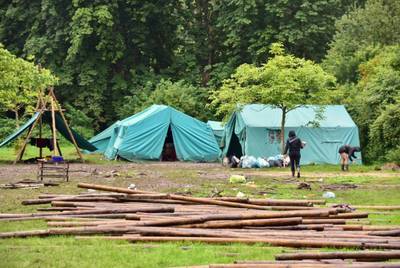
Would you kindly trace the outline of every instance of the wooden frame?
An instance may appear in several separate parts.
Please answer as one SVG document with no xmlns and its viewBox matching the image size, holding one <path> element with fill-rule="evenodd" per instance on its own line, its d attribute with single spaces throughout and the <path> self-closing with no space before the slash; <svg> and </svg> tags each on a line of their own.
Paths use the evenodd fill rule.
<svg viewBox="0 0 400 268">
<path fill-rule="evenodd" d="M 42 119 L 43 113 L 47 111 L 51 111 L 51 126 L 53 141 L 53 156 L 61 155 L 59 149 L 57 142 L 57 130 L 55 120 L 55 116 L 56 112 L 59 112 L 64 123 L 67 129 L 69 136 L 73 143 L 77 153 L 81 161 L 84 162 L 83 156 L 80 151 L 74 136 L 65 117 L 62 109 L 54 93 L 54 88 L 50 86 L 47 96 L 50 100 L 50 104 L 49 106 L 48 99 L 44 98 L 42 90 L 39 94 L 36 108 L 36 112 L 40 112 L 38 116 L 30 128 L 22 146 L 18 152 L 16 159 L 14 162 L 14 164 L 22 160 L 23 155 L 28 142 L 31 137 L 34 128 L 39 124 L 39 135 L 42 139 Z M 42 148 L 40 148 L 40 157 L 42 157 Z"/>
</svg>

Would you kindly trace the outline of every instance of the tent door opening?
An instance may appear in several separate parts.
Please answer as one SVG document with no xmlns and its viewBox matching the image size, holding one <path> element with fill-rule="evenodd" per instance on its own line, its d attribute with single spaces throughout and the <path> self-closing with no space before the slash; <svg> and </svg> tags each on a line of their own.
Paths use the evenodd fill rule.
<svg viewBox="0 0 400 268">
<path fill-rule="evenodd" d="M 239 139 L 236 134 L 232 133 L 231 141 L 230 141 L 227 153 L 227 156 L 230 157 L 234 155 L 239 158 L 242 156 L 243 156 L 242 147 L 239 141 Z"/>
<path fill-rule="evenodd" d="M 178 160 L 176 154 L 173 137 L 172 133 L 171 126 L 169 126 L 165 140 L 161 156 L 161 161 L 176 161 Z"/>
</svg>

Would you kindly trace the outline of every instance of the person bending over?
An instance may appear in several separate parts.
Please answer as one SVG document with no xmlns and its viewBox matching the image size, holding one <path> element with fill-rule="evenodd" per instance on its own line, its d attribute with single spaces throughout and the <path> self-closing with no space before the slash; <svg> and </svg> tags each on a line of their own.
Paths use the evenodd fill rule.
<svg viewBox="0 0 400 268">
<path fill-rule="evenodd" d="M 300 151 L 303 147 L 303 145 L 302 141 L 298 138 L 293 130 L 289 132 L 288 137 L 289 137 L 286 143 L 285 150 L 284 149 L 284 154 L 285 156 L 289 150 L 290 165 L 291 164 L 292 177 L 296 176 L 295 175 L 295 171 L 297 170 L 297 177 L 300 178 L 300 160 L 301 156 Z"/>
<path fill-rule="evenodd" d="M 355 157 L 355 152 L 361 152 L 361 151 L 360 147 L 357 146 L 353 147 L 347 144 L 342 146 L 341 146 L 338 151 L 341 157 L 340 164 L 341 162 L 341 170 L 344 171 L 348 171 L 349 169 L 348 161 L 351 160 L 349 161 L 353 162 L 353 158 L 357 159 L 356 155 Z"/>
</svg>

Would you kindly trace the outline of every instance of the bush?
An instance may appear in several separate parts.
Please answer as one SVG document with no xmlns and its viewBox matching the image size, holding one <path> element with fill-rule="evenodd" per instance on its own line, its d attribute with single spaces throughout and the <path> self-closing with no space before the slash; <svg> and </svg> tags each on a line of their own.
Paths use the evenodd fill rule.
<svg viewBox="0 0 400 268">
<path fill-rule="evenodd" d="M 15 124 L 15 120 L 7 118 L 0 118 L 0 142 L 2 142 L 6 137 L 14 132 L 16 127 Z"/>
<path fill-rule="evenodd" d="M 386 160 L 389 162 L 393 162 L 397 164 L 398 165 L 400 165 L 400 146 L 398 146 L 394 149 L 389 151 L 386 157 Z"/>
</svg>

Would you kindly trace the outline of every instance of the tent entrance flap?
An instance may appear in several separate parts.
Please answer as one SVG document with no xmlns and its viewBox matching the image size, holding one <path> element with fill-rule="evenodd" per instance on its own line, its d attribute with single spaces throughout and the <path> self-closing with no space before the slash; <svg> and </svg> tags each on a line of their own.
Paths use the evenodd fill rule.
<svg viewBox="0 0 400 268">
<path fill-rule="evenodd" d="M 239 141 L 239 139 L 235 133 L 233 131 L 227 152 L 227 156 L 229 157 L 234 155 L 239 158 L 242 156 L 243 156 L 242 147 Z"/>
<path fill-rule="evenodd" d="M 161 161 L 175 161 L 179 160 L 177 158 L 175 146 L 171 128 L 171 126 L 169 126 L 168 129 L 167 134 L 165 139 L 161 156 Z"/>
</svg>

